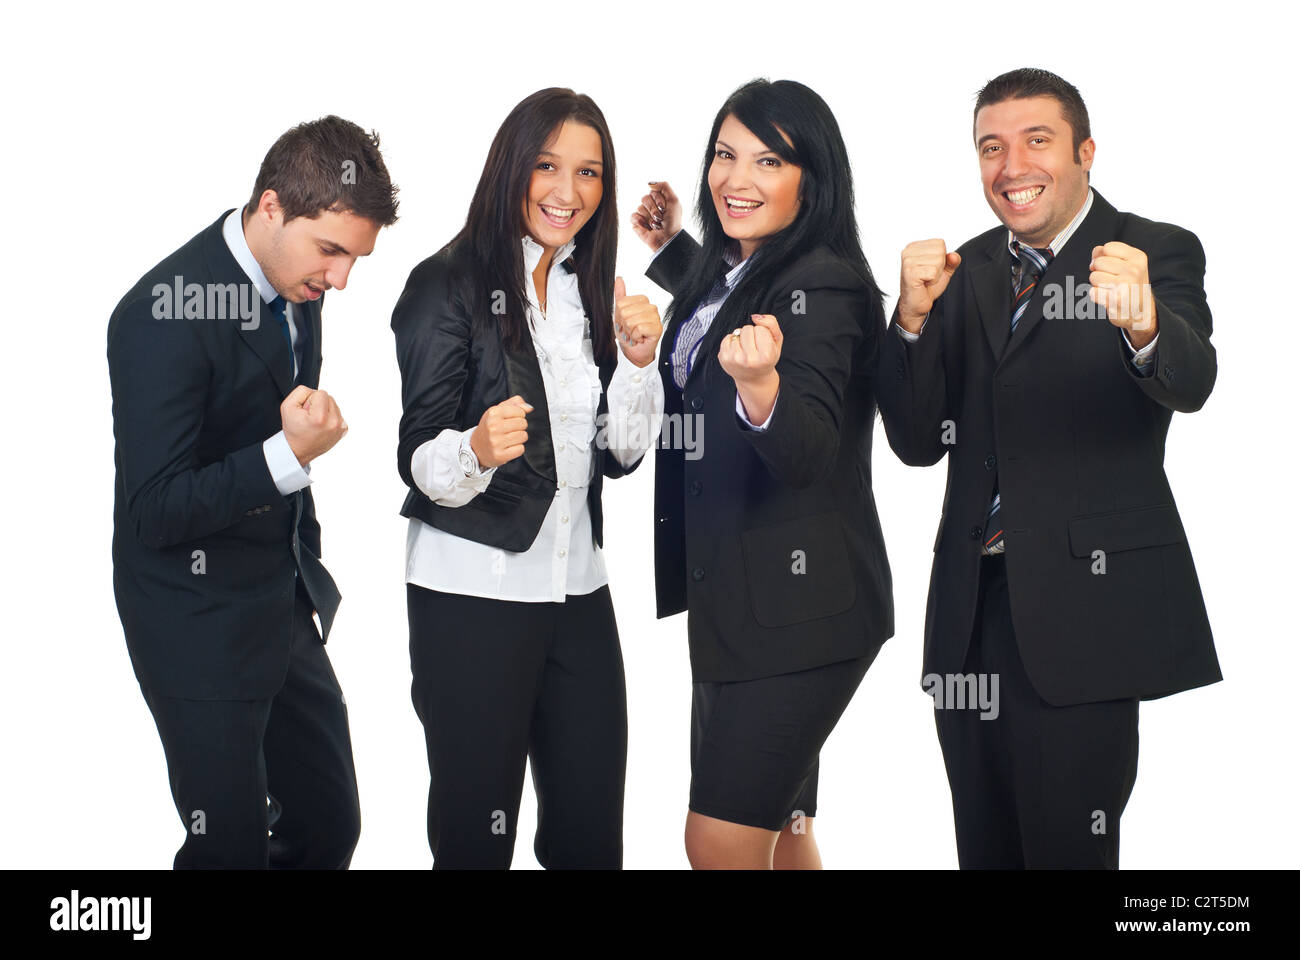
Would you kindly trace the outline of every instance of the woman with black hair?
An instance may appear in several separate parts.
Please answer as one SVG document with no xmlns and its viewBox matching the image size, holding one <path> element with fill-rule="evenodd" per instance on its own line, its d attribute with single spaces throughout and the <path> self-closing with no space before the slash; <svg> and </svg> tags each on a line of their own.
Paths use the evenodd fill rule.
<svg viewBox="0 0 1300 960">
<path fill-rule="evenodd" d="M 617 230 L 614 152 L 603 115 L 589 97 L 552 87 L 517 104 L 496 134 L 463 229 L 446 247 L 414 268 L 392 317 L 404 395 L 397 468 L 408 487 L 407 585 L 413 703 L 425 729 L 430 774 L 428 834 L 436 868 L 510 866 L 526 760 L 530 760 L 539 807 L 535 851 L 543 867 L 620 867 L 627 730 L 623 664 L 603 559 L 601 480 L 635 470 L 655 433 L 664 398 L 659 380 L 650 369 L 661 328 L 656 308 L 643 296 L 627 297 L 614 273 Z"/>
<path fill-rule="evenodd" d="M 681 206 L 669 184 L 656 181 L 631 219 L 635 231 L 657 253 L 647 275 L 673 294 L 660 369 L 666 395 L 665 426 L 656 455 L 655 550 L 658 617 L 686 610 L 693 680 L 690 801 L 684 840 L 693 867 L 780 868 L 821 866 L 811 824 L 815 812 L 819 751 L 893 627 L 891 575 L 871 489 L 870 455 L 875 407 L 872 380 L 878 346 L 886 328 L 881 297 L 858 240 L 848 155 L 833 114 L 815 91 L 791 81 L 756 80 L 737 89 L 718 112 L 710 134 L 697 203 L 701 242 L 680 230 Z M 702 457 L 682 449 L 684 436 L 702 441 Z"/>
</svg>

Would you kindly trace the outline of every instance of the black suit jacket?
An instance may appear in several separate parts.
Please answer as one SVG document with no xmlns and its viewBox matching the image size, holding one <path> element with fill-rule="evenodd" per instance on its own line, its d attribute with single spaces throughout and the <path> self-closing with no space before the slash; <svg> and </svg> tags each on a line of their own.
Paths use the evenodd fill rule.
<svg viewBox="0 0 1300 960">
<path fill-rule="evenodd" d="M 451 284 L 453 265 L 445 249 L 414 267 L 391 319 L 402 382 L 403 412 L 399 427 L 398 470 L 409 491 L 400 512 L 458 536 L 514 552 L 526 551 L 536 538 L 558 486 L 546 391 L 536 353 L 530 342 L 519 350 L 506 349 L 496 327 L 473 323 Z M 419 489 L 411 475 L 411 457 L 417 448 L 449 428 L 463 431 L 477 425 L 486 409 L 517 394 L 532 405 L 523 455 L 497 467 L 487 488 L 462 507 L 436 505 Z M 643 457 L 626 468 L 603 446 L 595 444 L 595 470 L 587 494 L 595 545 L 603 546 L 602 477 L 617 478 L 636 469 Z M 598 406 L 598 419 L 608 413 L 606 391 L 618 360 L 598 362 L 602 391 Z M 572 263 L 562 265 L 572 273 Z"/>
<path fill-rule="evenodd" d="M 657 615 L 661 618 L 687 609 L 692 670 L 695 681 L 737 681 L 792 672 L 868 654 L 893 634 L 892 586 L 888 561 L 871 490 L 874 357 L 885 328 L 883 314 L 854 272 L 825 248 L 816 248 L 773 276 L 760 311 L 775 315 L 783 333 L 779 395 L 767 431 L 751 431 L 736 414 L 736 387 L 716 359 L 721 336 L 750 321 L 730 297 L 709 327 L 683 391 L 672 381 L 671 354 L 677 331 L 692 311 L 677 303 L 662 342 L 660 365 L 667 422 L 656 453 L 655 540 Z M 646 275 L 671 292 L 676 291 L 701 247 L 683 231 L 655 259 Z M 702 456 L 689 460 L 679 440 L 683 416 L 692 417 Z"/>
<path fill-rule="evenodd" d="M 112 389 L 116 473 L 113 546 L 115 595 L 135 673 L 146 693 L 192 699 L 260 699 L 275 693 L 288 670 L 297 569 L 307 590 L 334 588 L 320 560 L 320 532 L 309 487 L 287 497 L 280 494 L 268 469 L 261 444 L 281 429 L 279 405 L 292 388 L 292 359 L 284 335 L 223 240 L 222 227 L 229 211 L 144 275 L 119 302 L 108 324 L 108 362 Z M 314 388 L 320 375 L 320 300 L 293 306 L 304 313 L 309 334 L 299 381 Z M 245 321 L 239 305 L 253 305 L 254 317 Z M 319 604 L 326 636 L 330 625 L 324 607 Z"/>
<path fill-rule="evenodd" d="M 1096 193 L 1090 213 L 1047 268 L 1013 337 L 1010 333 L 1010 263 L 1006 228 L 997 227 L 961 246 L 962 261 L 915 343 L 907 344 L 891 325 L 880 355 L 878 397 L 890 444 L 906 464 L 929 465 L 948 455 L 947 488 L 936 541 L 926 620 L 924 674 L 962 673 L 976 608 L 982 533 L 996 476 L 1016 639 L 1029 677 L 1041 697 L 1056 705 L 1134 697 L 1154 698 L 1221 679 L 1203 600 L 1185 533 L 1163 467 L 1165 440 L 1173 410 L 1195 411 L 1206 401 L 1217 375 L 1210 314 L 1203 287 L 1205 257 L 1197 237 L 1182 228 L 1119 212 Z M 1134 369 L 1121 333 L 1081 295 L 1094 246 L 1117 240 L 1146 252 L 1159 322 L 1154 374 L 1145 379 Z M 1062 307 L 1061 291 L 1071 292 L 1067 313 Z"/>
</svg>

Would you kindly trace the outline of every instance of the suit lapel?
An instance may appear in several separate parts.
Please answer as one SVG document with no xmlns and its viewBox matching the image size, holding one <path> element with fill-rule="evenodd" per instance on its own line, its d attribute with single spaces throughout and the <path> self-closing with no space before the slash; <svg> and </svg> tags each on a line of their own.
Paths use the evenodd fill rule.
<svg viewBox="0 0 1300 960">
<path fill-rule="evenodd" d="M 992 243 L 986 252 L 988 259 L 974 267 L 972 281 L 983 328 L 995 361 L 1003 355 L 1010 333 L 1010 256 L 1005 243 L 1005 234 L 1000 234 Z"/>
<path fill-rule="evenodd" d="M 322 300 L 318 300 L 294 305 L 294 311 L 304 311 L 305 322 L 303 326 L 309 341 L 303 346 L 303 366 L 298 381 L 314 389 L 318 387 L 322 359 L 321 350 Z"/>
<path fill-rule="evenodd" d="M 209 268 L 214 282 L 233 283 L 252 288 L 253 317 L 247 321 L 237 317 L 229 321 L 236 324 L 241 337 L 266 366 L 282 396 L 287 396 L 292 389 L 292 361 L 287 343 L 278 323 L 227 246 L 222 232 L 224 215 L 209 230 L 205 244 Z"/>
</svg>

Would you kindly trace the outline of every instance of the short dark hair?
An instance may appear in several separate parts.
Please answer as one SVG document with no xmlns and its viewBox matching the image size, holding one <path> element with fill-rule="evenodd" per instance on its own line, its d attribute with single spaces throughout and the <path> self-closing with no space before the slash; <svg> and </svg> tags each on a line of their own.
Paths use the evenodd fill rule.
<svg viewBox="0 0 1300 960">
<path fill-rule="evenodd" d="M 250 211 L 257 207 L 266 189 L 275 190 L 286 223 L 300 216 L 315 220 L 323 211 L 349 212 L 386 227 L 397 221 L 397 189 L 392 183 L 379 149 L 379 136 L 373 132 L 367 133 L 355 123 L 330 115 L 314 121 L 301 123 L 282 134 L 271 147 L 261 164 L 249 203 Z"/>
<path fill-rule="evenodd" d="M 1077 88 L 1059 76 L 1046 70 L 1035 68 L 1020 68 L 1003 74 L 986 83 L 977 95 L 973 119 L 973 138 L 976 118 L 982 108 L 1009 100 L 1037 97 L 1049 97 L 1057 100 L 1072 131 L 1075 160 L 1079 161 L 1079 149 L 1082 143 L 1091 136 L 1087 108 Z"/>
</svg>

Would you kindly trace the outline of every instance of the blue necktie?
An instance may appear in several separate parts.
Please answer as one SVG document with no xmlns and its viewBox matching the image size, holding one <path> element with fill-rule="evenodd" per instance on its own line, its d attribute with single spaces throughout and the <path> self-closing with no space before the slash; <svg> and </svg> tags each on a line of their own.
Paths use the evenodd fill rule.
<svg viewBox="0 0 1300 960">
<path fill-rule="evenodd" d="M 1027 310 L 1032 294 L 1053 256 L 1051 248 L 1037 249 L 1016 242 L 1012 251 L 1012 258 L 1017 268 L 1014 276 L 1011 327 L 1012 334 Z M 996 478 L 994 494 L 990 504 L 985 525 L 983 552 L 992 555 L 1005 553 L 1004 531 L 1000 521 L 1000 490 Z"/>
<path fill-rule="evenodd" d="M 286 315 L 286 300 L 278 294 L 268 305 L 280 328 L 289 350 L 291 380 L 293 378 L 295 363 L 295 357 L 292 340 Z"/>
</svg>

